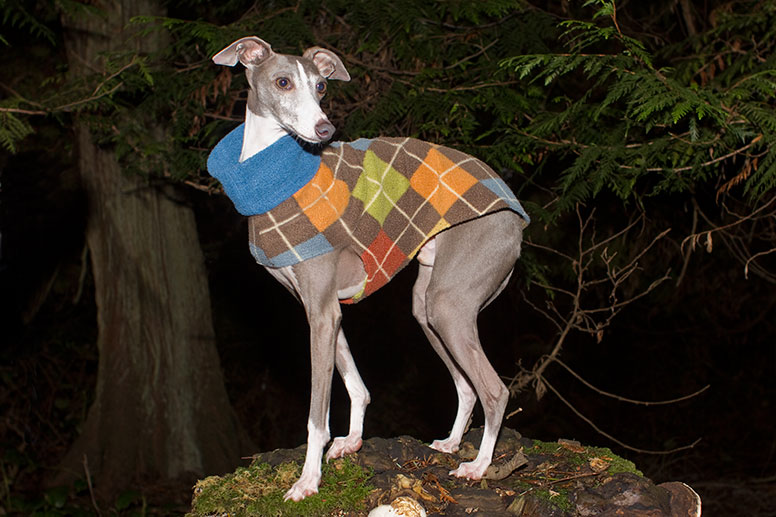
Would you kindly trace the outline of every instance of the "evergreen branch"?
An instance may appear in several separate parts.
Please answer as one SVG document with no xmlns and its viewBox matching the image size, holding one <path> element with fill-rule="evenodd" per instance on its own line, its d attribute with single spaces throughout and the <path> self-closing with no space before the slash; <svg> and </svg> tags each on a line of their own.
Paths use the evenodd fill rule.
<svg viewBox="0 0 776 517">
<path fill-rule="evenodd" d="M 682 172 L 695 169 L 697 167 L 706 167 L 728 159 L 740 154 L 746 151 L 761 140 L 763 135 L 761 134 L 756 137 L 746 145 L 731 152 L 713 159 L 704 162 L 700 164 L 675 168 L 657 167 L 644 168 L 643 170 L 650 172 Z M 623 169 L 637 169 L 637 167 L 622 164 L 618 166 Z"/>
<path fill-rule="evenodd" d="M 46 110 L 34 110 L 19 108 L 4 107 L 0 107 L 0 112 L 13 114 L 34 115 L 47 115 L 51 113 L 50 111 Z"/>
<path fill-rule="evenodd" d="M 133 66 L 140 64 L 139 60 L 136 55 L 131 61 L 121 67 L 116 71 L 105 77 L 93 90 L 89 96 L 67 103 L 50 107 L 45 107 L 36 110 L 30 109 L 11 107 L 0 107 L 0 112 L 38 116 L 64 112 L 70 112 L 81 106 L 90 104 L 105 97 L 110 97 L 122 87 L 124 86 L 124 82 L 119 82 L 107 90 L 101 91 L 109 82 L 117 77 Z"/>
</svg>

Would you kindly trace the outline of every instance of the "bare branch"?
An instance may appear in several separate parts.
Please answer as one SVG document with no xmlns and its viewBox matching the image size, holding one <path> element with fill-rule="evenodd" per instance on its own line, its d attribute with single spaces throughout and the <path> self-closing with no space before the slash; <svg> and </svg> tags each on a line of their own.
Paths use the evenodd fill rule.
<svg viewBox="0 0 776 517">
<path fill-rule="evenodd" d="M 599 428 L 595 423 L 584 415 L 572 404 L 561 395 L 546 379 L 542 379 L 543 384 L 548 388 L 570 409 L 580 418 L 590 425 L 594 430 L 603 436 L 624 448 L 635 452 L 656 455 L 667 455 L 693 448 L 702 440 L 699 438 L 692 443 L 687 445 L 668 450 L 657 451 L 638 448 L 625 443 Z"/>
<path fill-rule="evenodd" d="M 749 266 L 752 261 L 759 257 L 776 252 L 776 247 L 768 250 L 762 251 L 757 253 L 753 255 L 745 262 L 744 273 L 746 279 L 748 279 Z"/>
<path fill-rule="evenodd" d="M 707 385 L 700 389 L 690 394 L 680 397 L 672 399 L 660 401 L 642 401 L 628 398 L 608 392 L 594 386 L 587 381 L 580 375 L 573 370 L 561 360 L 556 357 L 555 362 L 561 366 L 584 385 L 590 389 L 602 395 L 621 401 L 637 405 L 652 406 L 673 404 L 693 398 L 708 390 L 711 385 Z"/>
<path fill-rule="evenodd" d="M 576 211 L 578 223 L 578 234 L 573 255 L 542 245 L 531 243 L 537 249 L 565 259 L 575 275 L 574 287 L 550 285 L 546 282 L 532 281 L 532 284 L 551 292 L 568 304 L 562 312 L 555 299 L 546 300 L 546 308 L 541 308 L 529 301 L 532 307 L 549 319 L 558 330 L 551 352 L 538 359 L 530 370 L 521 367 L 520 373 L 511 379 L 509 386 L 511 392 L 519 392 L 532 384 L 538 399 L 549 389 L 576 414 L 601 434 L 624 448 L 638 452 L 653 454 L 668 454 L 692 447 L 697 443 L 667 451 L 650 451 L 628 445 L 600 429 L 596 424 L 577 410 L 545 377 L 546 368 L 554 362 L 558 363 L 587 387 L 598 393 L 618 400 L 647 406 L 667 404 L 689 399 L 705 391 L 708 386 L 695 393 L 668 401 L 651 402 L 634 400 L 604 391 L 589 383 L 560 360 L 559 356 L 563 346 L 573 330 L 592 335 L 598 342 L 602 339 L 604 331 L 621 310 L 650 293 L 670 277 L 670 269 L 644 287 L 623 297 L 622 290 L 625 286 L 634 282 L 636 274 L 641 270 L 640 263 L 659 241 L 667 236 L 671 229 L 665 229 L 646 243 L 635 249 L 633 255 L 624 260 L 623 266 L 616 263 L 623 258 L 618 252 L 611 252 L 609 246 L 617 241 L 625 239 L 628 232 L 634 229 L 639 222 L 643 222 L 643 216 L 634 219 L 622 228 L 599 240 L 596 235 L 595 210 L 584 216 L 578 204 Z M 592 306 L 588 299 L 595 299 L 607 296 L 608 303 Z"/>
<path fill-rule="evenodd" d="M 776 274 L 755 262 L 756 259 L 772 253 L 776 239 L 776 205 L 776 196 L 773 196 L 756 209 L 747 214 L 738 214 L 724 206 L 726 213 L 734 218 L 732 222 L 721 225 L 716 224 L 700 208 L 694 201 L 694 215 L 699 214 L 710 228 L 699 232 L 693 226 L 693 232 L 681 242 L 680 248 L 685 258 L 685 262 L 689 260 L 689 256 L 698 244 L 704 244 L 708 253 L 713 250 L 714 236 L 718 237 L 736 259 L 743 263 L 744 277 L 748 279 L 750 271 L 770 283 L 776 283 Z M 766 242 L 767 249 L 752 253 L 752 243 L 755 238 Z M 767 225 L 766 229 L 755 232 L 755 224 L 763 224 Z"/>
</svg>

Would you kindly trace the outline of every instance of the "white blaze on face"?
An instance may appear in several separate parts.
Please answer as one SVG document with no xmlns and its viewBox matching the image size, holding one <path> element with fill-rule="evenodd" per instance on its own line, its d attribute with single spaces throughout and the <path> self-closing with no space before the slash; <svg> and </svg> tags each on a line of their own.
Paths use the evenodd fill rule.
<svg viewBox="0 0 776 517">
<path fill-rule="evenodd" d="M 301 62 L 297 62 L 297 70 L 294 79 L 295 88 L 285 96 L 284 116 L 285 122 L 293 132 L 302 138 L 309 141 L 319 141 L 315 129 L 316 125 L 322 120 L 328 120 L 319 105 L 320 99 L 316 90 L 316 85 L 319 79 L 317 76 L 310 76 L 305 69 Z"/>
<path fill-rule="evenodd" d="M 249 99 L 246 117 L 246 132 L 241 160 L 246 159 L 270 145 L 284 135 L 289 133 L 309 142 L 318 143 L 331 136 L 333 129 L 326 116 L 320 107 L 321 96 L 315 87 L 324 79 L 316 68 L 304 61 L 283 55 L 275 55 L 272 59 L 260 66 L 248 66 L 249 72 L 248 77 L 252 91 Z M 319 137 L 315 129 L 328 131 L 324 138 Z"/>
</svg>

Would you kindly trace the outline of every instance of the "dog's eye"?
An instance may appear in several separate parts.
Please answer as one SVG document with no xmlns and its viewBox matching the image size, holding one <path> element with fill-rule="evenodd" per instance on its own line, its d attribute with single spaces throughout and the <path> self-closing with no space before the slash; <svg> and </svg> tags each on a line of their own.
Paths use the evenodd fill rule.
<svg viewBox="0 0 776 517">
<path fill-rule="evenodd" d="M 327 89 L 327 85 L 325 82 L 321 81 L 322 82 L 317 83 L 316 88 L 317 92 L 322 95 L 326 93 Z"/>
<path fill-rule="evenodd" d="M 285 90 L 289 90 L 292 89 L 293 85 L 290 79 L 283 77 L 279 77 L 275 82 L 278 87 Z"/>
</svg>

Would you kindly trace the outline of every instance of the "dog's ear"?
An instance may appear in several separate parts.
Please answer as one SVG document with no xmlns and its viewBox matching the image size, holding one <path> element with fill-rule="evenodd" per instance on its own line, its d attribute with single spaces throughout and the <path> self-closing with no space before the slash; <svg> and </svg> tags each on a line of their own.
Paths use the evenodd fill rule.
<svg viewBox="0 0 776 517">
<path fill-rule="evenodd" d="M 216 64 L 228 66 L 234 66 L 239 61 L 246 66 L 254 66 L 259 64 L 265 60 L 273 54 L 270 44 L 254 36 L 242 38 L 234 42 L 211 58 Z"/>
<path fill-rule="evenodd" d="M 350 76 L 341 60 L 337 55 L 330 51 L 319 47 L 312 47 L 304 51 L 303 58 L 312 60 L 322 75 L 329 79 L 348 81 L 350 80 Z"/>
</svg>

